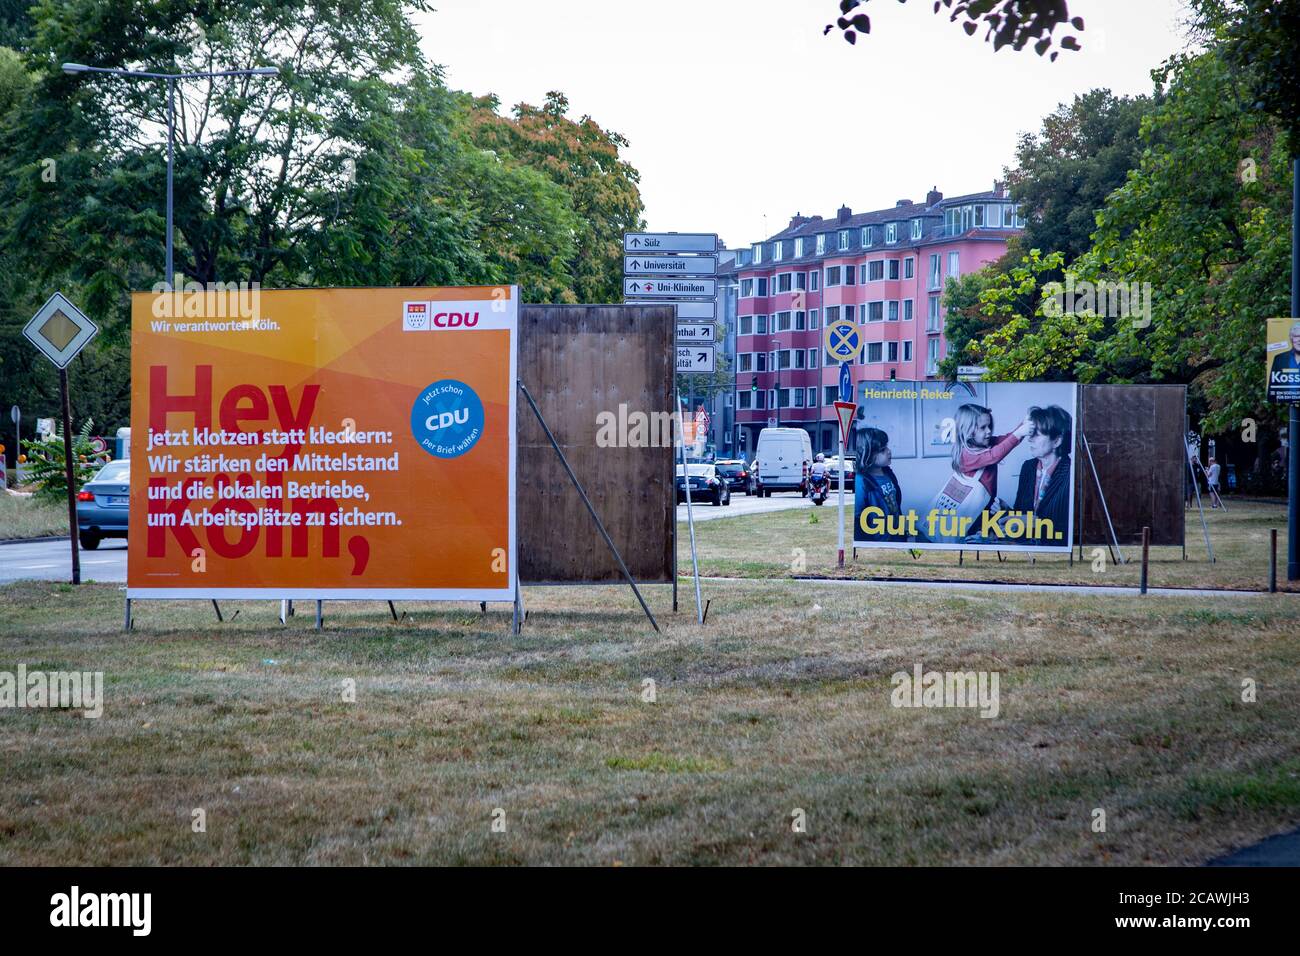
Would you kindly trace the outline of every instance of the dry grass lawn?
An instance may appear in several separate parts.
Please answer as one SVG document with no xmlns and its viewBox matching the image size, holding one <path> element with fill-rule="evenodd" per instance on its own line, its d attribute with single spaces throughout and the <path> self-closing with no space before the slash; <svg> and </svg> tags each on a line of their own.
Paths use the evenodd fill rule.
<svg viewBox="0 0 1300 956">
<path fill-rule="evenodd" d="M 696 527 L 702 574 L 749 577 L 787 577 L 798 574 L 868 578 L 924 578 L 1136 587 L 1139 583 L 1140 547 L 1126 545 L 1121 549 L 1131 563 L 1115 564 L 1106 549 L 1085 548 L 1083 562 L 1063 554 L 1038 555 L 1032 563 L 1028 554 L 1003 552 L 1003 562 L 995 554 L 967 552 L 961 560 L 955 551 L 925 551 L 916 559 L 905 550 L 875 548 L 858 550 L 856 561 L 848 561 L 844 571 L 837 570 L 837 513 L 833 500 L 821 509 L 795 510 L 699 522 Z M 1260 590 L 1268 587 L 1269 529 L 1279 529 L 1279 588 L 1300 590 L 1286 582 L 1286 505 L 1228 500 L 1228 512 L 1206 509 L 1206 521 L 1216 561 L 1210 563 L 1198 512 L 1194 508 L 1186 513 L 1186 561 L 1181 548 L 1163 547 L 1151 549 L 1150 586 Z M 846 542 L 851 545 L 851 503 L 846 509 Z M 678 566 L 689 569 L 689 552 L 683 545 Z"/>
<path fill-rule="evenodd" d="M 624 588 L 527 589 L 530 618 L 521 637 L 510 636 L 508 613 L 469 605 L 412 605 L 396 624 L 381 604 L 329 605 L 323 634 L 301 615 L 280 628 L 271 603 L 241 603 L 239 618 L 221 626 L 202 602 L 141 604 L 136 632 L 121 633 L 121 594 L 116 587 L 26 583 L 0 588 L 0 669 L 103 670 L 107 701 L 99 721 L 50 710 L 0 710 L 0 864 L 796 864 L 1193 864 L 1300 823 L 1300 601 L 1289 595 L 1228 598 L 968 594 L 788 581 L 707 584 L 714 606 L 705 628 L 667 610 L 667 588 L 649 588 L 666 633 L 654 636 Z M 999 671 L 1002 715 L 989 721 L 970 710 L 891 708 L 889 675 L 919 661 L 927 668 Z M 1258 702 L 1242 703 L 1245 678 L 1258 682 Z M 191 832 L 193 809 L 206 811 L 207 833 Z M 793 809 L 806 811 L 807 833 L 791 832 Z M 1108 813 L 1105 834 L 1090 828 L 1097 807 Z M 491 833 L 493 809 L 504 809 L 505 833 Z M 356 703 L 342 701 L 344 679 L 356 681 Z M 641 700 L 645 679 L 656 681 L 656 703 Z"/>
<path fill-rule="evenodd" d="M 33 497 L 12 494 L 0 489 L 0 540 L 23 539 L 67 535 L 69 524 L 66 504 L 57 505 L 37 500 Z"/>
</svg>

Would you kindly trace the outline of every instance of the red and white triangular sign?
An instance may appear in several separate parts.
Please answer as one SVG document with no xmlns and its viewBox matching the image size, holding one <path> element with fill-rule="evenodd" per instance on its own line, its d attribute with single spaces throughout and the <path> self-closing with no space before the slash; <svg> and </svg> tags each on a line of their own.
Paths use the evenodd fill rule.
<svg viewBox="0 0 1300 956">
<path fill-rule="evenodd" d="M 857 408 L 856 403 L 848 402 L 836 401 L 833 403 L 839 422 L 842 440 L 847 446 L 848 442 L 848 432 Z"/>
</svg>

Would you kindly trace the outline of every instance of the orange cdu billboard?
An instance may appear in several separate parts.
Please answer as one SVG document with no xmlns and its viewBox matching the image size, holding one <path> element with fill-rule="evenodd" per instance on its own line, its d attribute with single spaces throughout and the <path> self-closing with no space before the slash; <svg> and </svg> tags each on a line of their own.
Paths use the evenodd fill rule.
<svg viewBox="0 0 1300 956">
<path fill-rule="evenodd" d="M 511 287 L 205 290 L 196 286 L 184 291 L 133 294 L 129 598 L 229 598 L 513 600 L 516 562 L 515 467 L 518 288 Z"/>
</svg>

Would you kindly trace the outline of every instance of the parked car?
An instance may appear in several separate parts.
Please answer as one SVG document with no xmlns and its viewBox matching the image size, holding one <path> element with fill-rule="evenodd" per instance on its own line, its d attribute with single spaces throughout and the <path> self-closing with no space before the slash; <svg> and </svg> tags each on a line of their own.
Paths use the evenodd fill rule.
<svg viewBox="0 0 1300 956">
<path fill-rule="evenodd" d="M 743 460 L 727 460 L 716 460 L 714 464 L 719 474 L 726 482 L 730 491 L 739 491 L 749 494 L 749 464 Z"/>
<path fill-rule="evenodd" d="M 808 432 L 802 428 L 770 427 L 762 430 L 758 437 L 756 454 L 760 492 L 764 496 L 770 496 L 773 491 L 787 490 L 800 491 L 804 485 L 806 463 L 812 461 L 811 440 Z"/>
<path fill-rule="evenodd" d="M 709 501 L 715 506 L 730 505 L 730 490 L 726 481 L 719 476 L 715 464 L 693 464 L 686 466 L 689 470 L 690 490 L 692 503 Z M 682 466 L 678 465 L 676 471 L 675 486 L 677 503 L 683 503 L 686 499 L 686 487 Z"/>
<path fill-rule="evenodd" d="M 77 496 L 77 519 L 79 540 L 82 548 L 96 550 L 102 539 L 114 537 L 127 538 L 129 503 L 129 459 L 116 459 L 109 462 L 88 482 L 83 485 Z"/>
</svg>

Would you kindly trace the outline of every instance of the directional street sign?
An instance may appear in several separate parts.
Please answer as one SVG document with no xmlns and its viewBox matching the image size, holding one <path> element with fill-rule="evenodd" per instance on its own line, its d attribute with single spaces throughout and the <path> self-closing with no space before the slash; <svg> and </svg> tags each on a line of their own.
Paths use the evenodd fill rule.
<svg viewBox="0 0 1300 956">
<path fill-rule="evenodd" d="M 676 371 L 680 373 L 703 372 L 713 372 L 715 368 L 715 350 L 713 345 L 678 345 L 676 352 Z"/>
<path fill-rule="evenodd" d="M 683 301 L 673 302 L 625 299 L 625 304 L 632 305 L 675 305 L 678 321 L 695 321 L 699 320 L 716 321 L 717 317 L 717 305 L 715 301 Z"/>
<path fill-rule="evenodd" d="M 718 246 L 718 238 L 716 234 L 670 233 L 624 233 L 624 251 L 632 253 L 650 252 L 659 253 L 676 253 L 685 252 L 716 253 Z"/>
<path fill-rule="evenodd" d="M 837 361 L 854 361 L 862 350 L 862 337 L 858 326 L 851 320 L 839 319 L 827 324 L 825 331 L 825 350 Z"/>
<path fill-rule="evenodd" d="M 839 386 L 840 400 L 843 402 L 851 402 L 852 398 L 852 384 L 850 371 L 848 362 L 841 362 L 839 376 Z"/>
<path fill-rule="evenodd" d="M 624 298 L 714 298 L 716 294 L 716 280 L 712 278 L 688 279 L 644 279 L 624 278 Z"/>
<path fill-rule="evenodd" d="M 23 329 L 23 334 L 60 369 L 64 369 L 75 356 L 98 332 L 97 326 L 60 293 L 55 292 Z"/>
<path fill-rule="evenodd" d="M 691 343 L 714 343 L 716 327 L 711 324 L 679 324 L 676 328 L 676 337 L 678 344 Z"/>
<path fill-rule="evenodd" d="M 717 272 L 717 257 L 710 255 L 706 256 L 668 255 L 624 255 L 624 275 L 670 275 L 715 276 Z"/>
</svg>

